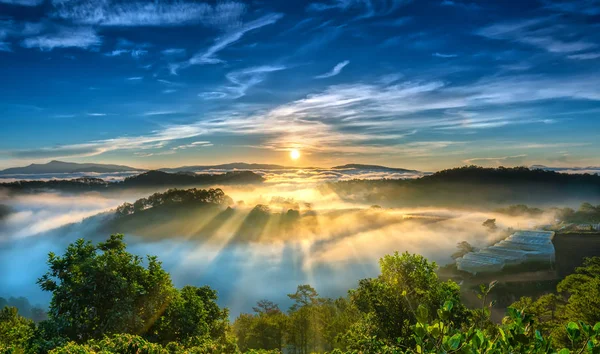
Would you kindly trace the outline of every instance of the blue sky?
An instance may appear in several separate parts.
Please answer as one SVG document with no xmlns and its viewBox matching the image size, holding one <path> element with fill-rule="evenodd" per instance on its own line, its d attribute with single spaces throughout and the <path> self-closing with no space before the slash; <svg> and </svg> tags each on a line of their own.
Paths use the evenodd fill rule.
<svg viewBox="0 0 600 354">
<path fill-rule="evenodd" d="M 239 161 L 324 166 L 355 162 L 433 170 L 471 163 L 488 166 L 545 164 L 555 166 L 600 166 L 600 0 L 557 1 L 361 0 L 210 2 L 193 1 L 37 0 L 0 0 L 0 168 L 50 160 L 109 162 L 149 168 Z M 300 149 L 302 156 L 296 163 L 288 158 L 290 149 Z"/>
</svg>

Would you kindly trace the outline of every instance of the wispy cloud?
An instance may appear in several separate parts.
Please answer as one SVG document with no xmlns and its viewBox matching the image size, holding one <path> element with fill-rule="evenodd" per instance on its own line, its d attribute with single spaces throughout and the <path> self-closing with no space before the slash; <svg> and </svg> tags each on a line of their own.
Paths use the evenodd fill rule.
<svg viewBox="0 0 600 354">
<path fill-rule="evenodd" d="M 93 112 L 91 113 L 87 113 L 88 116 L 99 117 L 108 115 L 105 113 Z"/>
<path fill-rule="evenodd" d="M 179 26 L 197 24 L 225 29 L 238 25 L 240 17 L 247 7 L 242 3 L 229 1 L 218 3 L 214 6 L 206 3 L 187 1 L 130 1 L 125 2 L 109 0 L 100 1 L 92 0 L 53 0 L 54 10 L 53 16 L 80 24 L 110 26 Z"/>
<path fill-rule="evenodd" d="M 55 32 L 34 36 L 24 39 L 21 43 L 23 47 L 30 48 L 38 48 L 41 50 L 51 50 L 55 48 L 66 48 L 71 47 L 85 49 L 99 46 L 102 42 L 102 38 L 98 35 L 94 29 L 85 27 L 71 28 L 62 27 Z"/>
<path fill-rule="evenodd" d="M 109 52 L 104 53 L 105 56 L 114 57 L 129 54 L 132 58 L 137 59 L 147 55 L 150 52 L 146 49 L 152 46 L 147 43 L 135 43 L 128 40 L 123 39 L 119 39 L 115 49 Z"/>
<path fill-rule="evenodd" d="M 167 115 L 171 115 L 181 113 L 177 111 L 151 111 L 143 113 L 143 116 L 156 116 Z"/>
<path fill-rule="evenodd" d="M 186 54 L 186 49 L 182 48 L 171 48 L 163 50 L 162 49 L 161 53 L 166 56 L 182 56 Z"/>
<path fill-rule="evenodd" d="M 44 1 L 45 0 L 0 0 L 0 3 L 13 5 L 24 6 L 31 6 L 29 7 L 37 6 L 41 5 Z"/>
<path fill-rule="evenodd" d="M 437 53 L 433 53 L 432 56 L 440 58 L 454 58 L 459 56 L 457 54 L 453 54 L 443 53 L 435 52 Z"/>
<path fill-rule="evenodd" d="M 172 64 L 170 69 L 172 73 L 176 73 L 179 69 L 187 67 L 191 65 L 195 65 L 216 64 L 224 61 L 216 57 L 216 54 L 241 39 L 246 33 L 274 23 L 284 16 L 281 14 L 269 14 L 258 19 L 247 23 L 236 29 L 216 39 L 214 44 L 206 50 L 198 53 L 191 57 L 187 62 L 175 64 Z"/>
<path fill-rule="evenodd" d="M 105 53 L 105 56 L 113 57 L 122 55 L 130 52 L 130 50 L 124 49 L 116 49 L 110 52 Z"/>
<path fill-rule="evenodd" d="M 371 84 L 359 83 L 330 86 L 326 89 L 269 109 L 241 110 L 235 105 L 229 110 L 212 113 L 193 123 L 182 125 L 171 125 L 146 135 L 95 141 L 89 143 L 13 152 L 16 157 L 58 157 L 70 154 L 80 156 L 95 155 L 114 150 L 161 150 L 173 141 L 201 136 L 212 137 L 222 134 L 243 136 L 257 140 L 255 148 L 283 151 L 298 147 L 309 153 L 346 154 L 361 155 L 404 154 L 421 157 L 455 153 L 451 150 L 466 143 L 423 137 L 420 132 L 437 132 L 464 130 L 477 131 L 510 125 L 527 124 L 547 124 L 546 120 L 526 111 L 493 111 L 500 106 L 551 99 L 580 99 L 600 101 L 600 78 L 595 76 L 546 77 L 518 75 L 510 77 L 487 77 L 473 83 L 456 85 L 440 81 L 413 81 L 397 77 L 390 81 L 378 80 Z M 228 80 L 242 87 L 257 81 L 256 76 L 284 68 L 267 66 L 250 68 L 229 75 Z M 213 93 L 214 97 L 233 94 L 234 90 Z M 522 148 L 532 149 L 539 148 L 534 143 Z"/>
<path fill-rule="evenodd" d="M 596 43 L 580 38 L 586 34 L 587 30 L 583 30 L 576 36 L 571 32 L 576 30 L 576 26 L 570 26 L 570 31 L 566 33 L 564 29 L 566 24 L 559 22 L 563 19 L 555 16 L 544 17 L 517 21 L 498 23 L 482 28 L 476 32 L 478 35 L 492 39 L 516 42 L 537 47 L 552 53 L 573 53 L 597 47 Z"/>
<path fill-rule="evenodd" d="M 204 131 L 201 127 L 190 125 L 188 126 L 171 126 L 144 136 L 124 137 L 94 141 L 87 143 L 57 146 L 37 149 L 17 150 L 11 152 L 11 155 L 17 158 L 38 159 L 49 158 L 95 156 L 111 151 L 120 150 L 132 150 L 138 153 L 143 153 L 139 150 L 160 149 L 172 141 L 200 136 Z"/>
<path fill-rule="evenodd" d="M 412 1 L 410 0 L 331 0 L 327 2 L 317 2 L 309 4 L 307 8 L 308 11 L 317 11 L 338 10 L 342 11 L 355 10 L 361 11 L 361 15 L 357 18 L 368 18 L 378 16 L 384 16 L 392 13 L 402 6 Z"/>
<path fill-rule="evenodd" d="M 266 79 L 267 74 L 278 71 L 284 70 L 287 68 L 282 65 L 264 65 L 266 66 L 251 67 L 231 72 L 226 75 L 227 80 L 232 84 L 223 87 L 218 91 L 205 92 L 200 94 L 199 96 L 205 99 L 219 99 L 228 98 L 235 99 L 246 95 L 247 90 L 256 85 L 262 82 Z"/>
<path fill-rule="evenodd" d="M 173 81 L 164 79 L 157 79 L 157 83 L 158 82 L 168 87 L 171 92 L 175 92 L 176 91 L 175 88 L 179 88 L 185 86 L 183 83 Z"/>
<path fill-rule="evenodd" d="M 545 0 L 543 2 L 548 10 L 549 9 L 561 12 L 566 12 L 582 14 L 593 16 L 600 15 L 600 3 L 596 0 L 572 0 L 568 1 L 558 0 Z"/>
<path fill-rule="evenodd" d="M 578 60 L 590 60 L 599 59 L 600 57 L 600 52 L 589 52 L 591 53 L 586 53 L 569 55 L 568 57 L 569 59 Z"/>
<path fill-rule="evenodd" d="M 511 166 L 515 165 L 522 164 L 527 156 L 526 154 L 520 154 L 520 155 L 497 157 L 484 157 L 472 158 L 462 161 L 466 164 L 472 164 L 491 165 L 498 166 L 502 165 Z"/>
<path fill-rule="evenodd" d="M 459 7 L 468 10 L 480 10 L 482 6 L 478 3 L 474 1 L 473 2 L 469 1 L 456 0 L 442 0 L 440 4 L 440 5 L 444 6 L 448 6 Z"/>
<path fill-rule="evenodd" d="M 351 62 L 349 60 L 345 60 L 335 65 L 333 69 L 330 71 L 321 75 L 315 76 L 316 79 L 320 79 L 332 77 L 338 75 L 346 65 L 347 65 Z"/>
<path fill-rule="evenodd" d="M 139 81 L 143 79 L 143 77 L 137 76 L 135 77 L 130 77 L 125 80 L 132 81 Z"/>
<path fill-rule="evenodd" d="M 171 148 L 171 150 L 183 150 L 192 148 L 207 147 L 213 146 L 213 144 L 209 141 L 196 141 L 189 144 L 181 145 Z"/>
</svg>

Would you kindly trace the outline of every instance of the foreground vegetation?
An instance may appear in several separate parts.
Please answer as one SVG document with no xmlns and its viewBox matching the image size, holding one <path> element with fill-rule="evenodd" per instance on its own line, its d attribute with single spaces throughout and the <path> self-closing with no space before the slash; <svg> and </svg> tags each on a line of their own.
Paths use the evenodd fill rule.
<svg viewBox="0 0 600 354">
<path fill-rule="evenodd" d="M 310 353 L 314 352 L 351 353 L 600 353 L 600 258 L 589 258 L 582 267 L 559 283 L 556 293 L 544 295 L 538 299 L 523 298 L 510 307 L 501 325 L 491 323 L 489 296 L 496 286 L 495 281 L 480 288 L 481 308 L 468 309 L 461 302 L 459 284 L 438 279 L 435 264 L 418 255 L 394 253 L 380 259 L 381 273 L 378 277 L 360 280 L 356 289 L 349 291 L 348 296 L 335 299 L 323 298 L 309 285 L 301 285 L 289 297 L 294 304 L 284 312 L 278 305 L 266 300 L 260 301 L 250 314 L 242 314 L 230 325 L 228 310 L 218 306 L 216 292 L 208 286 L 175 288 L 156 257 L 149 256 L 144 259 L 128 253 L 122 235 L 114 235 L 97 245 L 81 240 L 69 245 L 64 255 L 48 254 L 49 271 L 37 281 L 41 288 L 53 294 L 46 320 L 35 322 L 20 315 L 15 307 L 7 306 L 0 310 L 0 353 L 166 353 Z"/>
</svg>

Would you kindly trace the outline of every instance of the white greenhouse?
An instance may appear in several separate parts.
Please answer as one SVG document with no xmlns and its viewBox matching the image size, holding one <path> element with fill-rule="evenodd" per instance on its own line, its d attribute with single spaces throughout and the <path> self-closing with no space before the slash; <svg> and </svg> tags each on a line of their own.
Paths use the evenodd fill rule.
<svg viewBox="0 0 600 354">
<path fill-rule="evenodd" d="M 555 256 L 555 250 L 552 241 L 555 232 L 547 231 L 535 231 L 517 231 L 504 240 L 499 242 L 494 245 L 475 252 L 470 252 L 456 260 L 458 270 L 464 271 L 474 274 L 485 272 L 495 272 L 500 271 L 507 265 L 516 265 L 528 262 L 546 262 L 550 264 L 554 262 Z"/>
</svg>

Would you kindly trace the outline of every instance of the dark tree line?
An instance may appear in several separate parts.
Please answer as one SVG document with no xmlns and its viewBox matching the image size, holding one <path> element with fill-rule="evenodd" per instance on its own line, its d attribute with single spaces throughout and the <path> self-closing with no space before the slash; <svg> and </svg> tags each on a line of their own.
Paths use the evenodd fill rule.
<svg viewBox="0 0 600 354">
<path fill-rule="evenodd" d="M 134 214 L 151 208 L 155 208 L 163 206 L 176 205 L 188 205 L 192 204 L 197 205 L 205 204 L 222 205 L 229 205 L 233 204 L 233 200 L 229 197 L 220 189 L 199 189 L 194 188 L 190 189 L 170 189 L 163 193 L 155 193 L 147 198 L 142 198 L 137 200 L 133 203 L 125 203 L 116 208 L 116 213 L 121 216 Z"/>
<path fill-rule="evenodd" d="M 564 203 L 565 200 L 587 200 L 600 198 L 600 176 L 588 174 L 569 174 L 523 167 L 509 168 L 485 168 L 474 165 L 440 171 L 422 178 L 398 180 L 387 179 L 375 180 L 356 180 L 342 181 L 325 184 L 321 188 L 322 193 L 335 193 L 345 199 L 389 206 L 409 206 L 426 205 L 471 207 L 476 206 L 487 206 L 525 202 L 529 204 L 559 202 Z"/>
<path fill-rule="evenodd" d="M 250 184 L 263 182 L 263 177 L 251 171 L 236 171 L 219 174 L 170 173 L 159 171 L 149 171 L 141 174 L 125 178 L 123 181 L 111 182 L 98 178 L 88 177 L 84 177 L 65 180 L 54 180 L 44 181 L 40 180 L 24 181 L 18 181 L 7 183 L 0 183 L 0 189 L 4 188 L 12 192 L 24 192 L 50 190 L 71 191 L 109 191 L 133 188 L 158 187 L 181 186 L 190 186 L 230 184 Z"/>
</svg>

